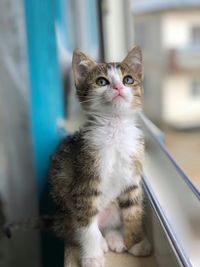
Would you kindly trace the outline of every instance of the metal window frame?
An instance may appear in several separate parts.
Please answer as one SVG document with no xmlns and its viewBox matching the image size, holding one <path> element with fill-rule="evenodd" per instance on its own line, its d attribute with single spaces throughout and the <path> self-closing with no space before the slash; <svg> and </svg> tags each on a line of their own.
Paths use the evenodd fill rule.
<svg viewBox="0 0 200 267">
<path fill-rule="evenodd" d="M 164 143 L 164 139 L 162 133 L 143 115 L 141 115 L 142 126 L 146 141 L 147 148 L 146 155 L 146 162 L 144 168 L 144 183 L 146 191 L 150 197 L 155 208 L 156 212 L 168 234 L 170 240 L 174 250 L 178 256 L 183 267 L 184 266 L 191 266 L 195 267 L 200 266 L 200 259 L 197 248 L 198 244 L 200 249 L 200 240 L 198 240 L 198 236 L 200 233 L 200 212 L 200 193 L 199 189 L 193 184 L 191 180 L 178 165 L 168 151 Z M 193 231 L 196 231 L 197 235 L 196 237 Z M 174 201 L 171 204 L 170 201 Z M 182 218 L 180 223 L 180 218 Z"/>
</svg>

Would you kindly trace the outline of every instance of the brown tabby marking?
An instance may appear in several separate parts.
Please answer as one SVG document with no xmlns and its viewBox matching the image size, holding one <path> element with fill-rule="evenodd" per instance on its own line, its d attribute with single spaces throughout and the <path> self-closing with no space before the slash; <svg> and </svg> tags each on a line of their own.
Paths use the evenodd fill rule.
<svg viewBox="0 0 200 267">
<path fill-rule="evenodd" d="M 135 204 L 126 209 L 122 210 L 123 219 L 124 233 L 124 238 L 125 244 L 128 250 L 135 244 L 141 241 L 143 236 L 143 232 L 141 222 L 142 222 L 143 212 L 142 203 L 138 203 L 137 205 Z"/>
</svg>

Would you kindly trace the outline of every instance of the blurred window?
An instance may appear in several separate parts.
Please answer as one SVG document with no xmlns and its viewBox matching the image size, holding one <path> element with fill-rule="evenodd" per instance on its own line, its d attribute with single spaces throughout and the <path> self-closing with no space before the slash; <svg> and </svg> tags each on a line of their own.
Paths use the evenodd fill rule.
<svg viewBox="0 0 200 267">
<path fill-rule="evenodd" d="M 198 79 L 194 79 L 192 82 L 191 87 L 191 96 L 194 97 L 200 97 L 200 79 L 196 78 Z"/>
<path fill-rule="evenodd" d="M 136 43 L 142 47 L 143 48 L 145 48 L 145 44 L 147 44 L 146 35 L 147 37 L 146 25 L 145 23 L 142 23 L 138 24 L 135 28 L 135 39 Z"/>
<path fill-rule="evenodd" d="M 72 53 L 74 46 L 75 48 L 74 36 L 74 32 L 73 34 L 74 29 L 73 20 L 72 21 L 73 13 L 73 6 L 70 0 L 58 0 L 60 1 L 56 1 L 56 22 L 58 27 L 59 33 L 58 32 L 56 33 L 60 35 L 56 37 L 59 37 L 60 39 L 59 40 L 67 51 L 68 53 Z"/>
<path fill-rule="evenodd" d="M 65 53 L 68 57 L 69 63 L 71 63 L 71 55 L 75 47 L 83 49 L 85 52 L 90 54 L 92 58 L 98 59 L 99 55 L 99 38 L 98 17 L 97 0 L 76 0 L 78 1 L 70 0 L 56 0 L 56 21 L 57 31 L 58 45 L 60 49 L 64 49 L 66 51 L 59 51 Z"/>
<path fill-rule="evenodd" d="M 192 43 L 195 44 L 199 44 L 200 46 L 200 26 L 194 26 L 193 28 L 192 26 L 191 33 Z"/>
</svg>

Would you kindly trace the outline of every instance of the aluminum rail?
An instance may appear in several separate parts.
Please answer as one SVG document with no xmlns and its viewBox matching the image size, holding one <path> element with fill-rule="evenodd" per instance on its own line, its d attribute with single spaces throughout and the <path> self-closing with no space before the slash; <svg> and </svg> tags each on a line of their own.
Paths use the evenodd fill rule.
<svg viewBox="0 0 200 267">
<path fill-rule="evenodd" d="M 160 138 L 159 130 L 143 115 L 141 115 L 142 126 L 146 142 L 146 156 L 144 168 L 144 182 L 146 190 L 153 202 L 156 210 L 165 228 L 175 250 L 180 259 L 181 266 L 185 266 L 200 267 L 200 195 L 199 191 L 192 183 L 185 173 L 183 172 L 167 150 L 163 142 L 163 137 Z M 163 266 L 161 262 L 159 266 Z M 159 256 L 157 260 L 159 263 Z"/>
</svg>

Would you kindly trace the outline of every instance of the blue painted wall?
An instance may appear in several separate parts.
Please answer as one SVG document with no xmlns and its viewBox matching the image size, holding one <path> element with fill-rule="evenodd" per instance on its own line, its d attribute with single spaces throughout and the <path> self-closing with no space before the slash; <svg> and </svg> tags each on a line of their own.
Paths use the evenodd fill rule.
<svg viewBox="0 0 200 267">
<path fill-rule="evenodd" d="M 55 33 L 55 16 L 56 4 L 55 0 L 25 0 L 25 9 L 27 33 L 28 56 L 29 60 L 30 90 L 30 107 L 33 145 L 37 175 L 38 188 L 41 194 L 45 186 L 49 157 L 55 149 L 60 139 L 58 128 L 58 120 L 64 116 L 63 89 L 61 85 L 61 79 L 59 66 L 57 57 Z"/>
</svg>

